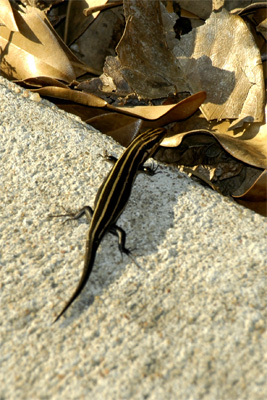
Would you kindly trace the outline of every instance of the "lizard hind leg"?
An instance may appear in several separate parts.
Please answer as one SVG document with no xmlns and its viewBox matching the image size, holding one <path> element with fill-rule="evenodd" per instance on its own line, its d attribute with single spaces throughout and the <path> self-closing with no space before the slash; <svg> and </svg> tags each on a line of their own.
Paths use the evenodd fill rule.
<svg viewBox="0 0 267 400">
<path fill-rule="evenodd" d="M 118 237 L 118 246 L 121 253 L 123 254 L 123 253 L 127 255 L 137 267 L 147 273 L 147 271 L 143 268 L 140 265 L 136 260 L 132 254 L 131 250 L 125 247 L 126 235 L 125 231 L 121 228 L 118 226 L 114 224 L 110 229 L 109 232 Z"/>
</svg>

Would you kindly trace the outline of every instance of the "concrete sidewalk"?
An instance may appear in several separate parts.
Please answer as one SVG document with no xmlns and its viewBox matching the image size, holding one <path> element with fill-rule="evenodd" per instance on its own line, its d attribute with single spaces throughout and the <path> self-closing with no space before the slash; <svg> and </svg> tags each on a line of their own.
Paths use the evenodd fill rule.
<svg viewBox="0 0 267 400">
<path fill-rule="evenodd" d="M 58 323 L 52 325 L 53 320 L 73 292 L 81 275 L 87 227 L 86 219 L 62 224 L 62 219 L 47 220 L 50 213 L 62 213 L 62 208 L 77 210 L 86 204 L 93 205 L 96 192 L 111 166 L 99 156 L 105 152 L 118 155 L 124 150 L 111 139 L 91 129 L 77 118 L 62 111 L 0 77 L 1 209 L 0 233 L 1 237 L 1 305 L 0 400 L 40 399 L 149 400 L 171 399 L 176 400 L 264 400 L 267 392 L 266 295 L 267 224 L 265 218 L 194 182 L 176 170 L 161 164 L 160 173 L 152 177 L 138 175 L 128 206 L 118 222 L 127 232 L 127 247 L 132 248 L 137 260 L 147 272 L 140 270 L 126 257 L 121 258 L 115 237 L 106 235 L 98 252 L 93 273 L 83 293 Z"/>
</svg>

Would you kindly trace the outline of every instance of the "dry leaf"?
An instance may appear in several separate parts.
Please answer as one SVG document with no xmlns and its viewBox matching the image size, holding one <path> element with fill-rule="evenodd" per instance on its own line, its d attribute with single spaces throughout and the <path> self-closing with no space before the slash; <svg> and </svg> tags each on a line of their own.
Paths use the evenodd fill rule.
<svg viewBox="0 0 267 400">
<path fill-rule="evenodd" d="M 111 105 L 107 104 L 107 108 L 115 111 L 119 111 L 129 115 L 138 117 L 149 120 L 158 120 L 160 126 L 166 125 L 172 122 L 182 120 L 187 118 L 193 114 L 200 106 L 204 102 L 206 98 L 206 92 L 200 92 L 190 96 L 176 104 L 167 105 L 151 106 L 120 107 L 114 107 Z"/>
<path fill-rule="evenodd" d="M 239 16 L 231 15 L 223 8 L 220 12 L 211 14 L 205 25 L 197 28 L 188 34 L 183 36 L 174 50 L 179 65 L 187 75 L 187 79 L 193 91 L 197 91 L 201 89 L 207 91 L 207 101 L 201 108 L 203 113 L 208 120 L 216 119 L 221 120 L 226 118 L 237 119 L 235 126 L 246 121 L 262 121 L 264 104 L 264 85 L 262 64 L 260 54 L 252 36 L 245 23 Z"/>
<path fill-rule="evenodd" d="M 245 123 L 243 127 L 232 131 L 228 131 L 230 123 L 226 121 L 220 123 L 214 122 L 210 123 L 206 121 L 204 117 L 198 113 L 190 118 L 175 125 L 172 129 L 176 134 L 167 138 L 162 142 L 161 146 L 166 146 L 165 150 L 162 149 L 158 154 L 158 159 L 162 161 L 175 163 L 180 165 L 191 166 L 191 169 L 185 168 L 185 171 L 191 173 L 205 182 L 215 190 L 226 195 L 231 195 L 239 200 L 239 202 L 255 211 L 265 215 L 266 208 L 267 186 L 266 175 L 262 175 L 263 168 L 267 168 L 267 125 L 258 123 L 249 124 Z"/>
<path fill-rule="evenodd" d="M 118 142 L 123 146 L 126 147 L 132 142 L 139 132 L 142 126 L 143 121 L 139 118 L 130 117 L 130 116 L 112 112 L 110 113 L 105 113 L 87 120 L 86 122 L 95 128 L 106 134 L 111 137 Z"/>
<path fill-rule="evenodd" d="M 168 14 L 166 10 L 158 0 L 152 3 L 145 0 L 124 0 L 124 11 L 126 20 L 126 24 L 123 35 L 116 49 L 119 57 L 107 57 L 103 71 L 104 71 L 100 78 L 93 79 L 84 90 L 91 91 L 96 94 L 101 95 L 101 93 L 108 95 L 113 99 L 119 96 L 124 96 L 134 93 L 140 98 L 148 99 L 163 98 L 178 91 L 184 91 L 189 93 L 188 85 L 184 82 L 182 73 L 174 62 L 174 57 L 167 43 L 167 36 L 169 35 L 162 23 L 162 9 Z M 174 38 L 175 36 L 172 25 L 168 24 Z"/>
<path fill-rule="evenodd" d="M 170 106 L 157 106 L 135 107 L 130 108 L 122 107 L 121 108 L 106 106 L 106 110 L 96 116 L 86 119 L 86 122 L 102 132 L 112 137 L 126 148 L 141 130 L 163 126 L 174 121 L 181 120 L 186 118 L 194 113 L 205 99 L 205 92 L 200 92 L 185 99 L 177 104 Z M 128 114 L 120 114 L 117 112 L 111 112 L 107 113 L 108 110 L 121 110 L 119 111 Z M 146 117 L 150 118 L 146 120 L 140 118 Z M 86 115 L 84 112 L 83 117 Z"/>
<path fill-rule="evenodd" d="M 71 48 L 84 63 L 98 74 L 101 74 L 105 59 L 107 55 L 111 55 L 115 56 L 115 48 L 121 37 L 123 32 L 125 20 L 124 19 L 122 7 L 117 7 L 103 11 L 95 18 L 90 14 L 87 18 L 82 14 L 81 9 L 84 5 L 84 3 L 73 1 L 73 7 L 75 8 L 76 12 L 75 12 L 77 23 L 73 24 L 71 13 L 71 20 L 69 24 L 68 35 L 68 42 L 72 43 Z M 86 25 L 87 20 L 88 21 L 87 28 Z M 79 3 L 80 5 L 80 13 L 79 10 Z M 92 4 L 90 0 L 90 7 Z"/>
<path fill-rule="evenodd" d="M 192 93 L 202 90 L 206 91 L 208 95 L 206 103 L 202 107 L 203 113 L 208 120 L 216 119 L 221 120 L 227 118 L 236 120 L 232 123 L 232 128 L 240 126 L 245 122 L 258 121 L 263 121 L 264 93 L 263 71 L 260 53 L 247 26 L 240 16 L 230 15 L 224 8 L 219 12 L 213 12 L 204 25 L 181 37 L 179 41 L 175 39 L 172 31 L 173 19 L 158 1 L 154 2 L 152 8 L 150 3 L 143 0 L 127 0 L 124 6 L 127 22 L 123 36 L 117 47 L 118 58 L 109 58 L 106 62 L 103 75 L 99 79 L 91 81 L 87 89 L 97 94 L 104 93 L 111 96 L 115 92 L 117 96 L 125 96 L 135 92 L 140 98 L 151 99 L 165 97 L 170 93 L 185 91 Z"/>
<path fill-rule="evenodd" d="M 115 116 L 113 113 L 113 123 L 108 134 L 123 145 L 128 146 L 138 133 L 141 130 L 164 126 L 176 121 L 184 120 L 196 112 L 196 111 L 205 100 L 206 96 L 205 92 L 199 92 L 183 100 L 176 104 L 171 105 L 153 106 L 139 106 L 128 108 L 130 107 L 112 107 L 108 104 L 106 108 L 120 111 L 126 114 L 124 117 L 125 124 L 124 128 L 120 122 L 118 125 L 119 115 L 117 114 L 118 118 L 116 124 Z M 111 117 L 107 117 L 106 121 L 107 123 L 108 118 L 111 123 Z M 134 121 L 133 116 L 137 117 Z"/>
<path fill-rule="evenodd" d="M 113 107 L 107 104 L 104 111 L 98 110 L 97 115 L 95 115 L 88 109 L 77 107 L 77 104 L 73 110 L 74 105 L 58 104 L 61 108 L 79 115 L 89 124 L 104 133 L 112 137 L 121 144 L 126 147 L 130 144 L 132 140 L 136 137 L 140 130 L 162 126 L 174 121 L 182 120 L 193 114 L 205 99 L 205 92 L 200 92 L 185 99 L 179 103 L 168 106 L 156 106 L 119 107 Z M 89 111 L 91 115 L 89 116 Z"/>
<path fill-rule="evenodd" d="M 78 89 L 90 93 L 94 93 L 94 94 L 104 98 L 108 101 L 113 100 L 114 103 L 118 98 L 125 97 L 131 93 L 131 89 L 120 73 L 120 62 L 117 57 L 107 56 L 105 60 L 105 64 L 103 68 L 103 74 L 98 78 L 94 78 L 88 81 L 83 81 L 78 85 Z"/>
<path fill-rule="evenodd" d="M 24 12 L 12 9 L 20 32 L 12 32 L 5 26 L 0 26 L 1 67 L 1 70 L 4 75 L 12 79 L 26 79 L 30 77 L 43 76 L 48 76 L 68 82 L 76 78 L 77 74 L 83 72 L 81 63 L 75 57 L 59 38 L 48 21 L 44 13 L 38 9 L 28 6 Z"/>
<path fill-rule="evenodd" d="M 16 22 L 11 5 L 10 4 L 9 0 L 0 0 L 0 23 L 2 23 L 11 31 L 17 32 L 19 30 L 17 26 Z"/>
<path fill-rule="evenodd" d="M 258 202 L 244 200 L 236 198 L 235 200 L 241 205 L 254 211 L 259 214 L 264 215 L 262 216 L 267 216 L 267 203 L 266 201 Z"/>
<path fill-rule="evenodd" d="M 101 125 L 101 119 L 98 113 L 97 115 L 99 118 L 94 118 L 91 111 L 88 108 L 88 116 L 86 111 L 83 107 L 80 113 L 81 108 L 72 106 L 72 112 L 79 115 L 90 124 L 107 133 L 106 127 L 107 121 L 112 121 L 112 130 L 116 131 L 121 128 L 123 119 L 125 121 L 128 119 L 119 117 L 118 112 L 134 118 L 147 120 L 147 122 L 143 122 L 143 126 L 148 128 L 166 125 L 172 122 L 185 119 L 192 115 L 200 106 L 205 100 L 206 96 L 205 92 L 199 92 L 183 100 L 176 104 L 167 105 L 151 106 L 121 107 L 114 107 L 101 98 L 89 93 L 85 93 L 77 90 L 72 89 L 62 83 L 50 78 L 40 77 L 25 80 L 22 82 L 23 86 L 28 88 L 35 92 L 37 92 L 41 95 L 47 97 L 65 100 L 69 102 L 91 107 L 103 108 L 115 112 L 113 117 L 102 116 L 103 120 L 102 128 Z M 127 142 L 129 144 L 131 140 L 132 132 Z M 70 107 L 64 107 L 61 103 L 61 108 L 70 109 Z M 126 139 L 124 137 L 122 144 L 126 143 Z M 131 124 L 127 121 L 126 126 Z M 136 122 L 132 123 L 136 127 Z"/>
<path fill-rule="evenodd" d="M 151 99 L 165 97 L 170 93 L 176 92 L 176 87 L 180 91 L 188 91 L 188 87 L 184 82 L 181 76 L 181 72 L 175 62 L 173 54 L 167 44 L 167 33 L 162 22 L 161 2 L 157 1 L 153 2 L 153 5 L 145 0 L 124 0 L 124 12 L 126 20 L 126 24 L 123 36 L 116 49 L 121 65 L 120 72 L 133 90 L 141 97 Z"/>
<path fill-rule="evenodd" d="M 253 186 L 255 196 L 260 202 L 263 188 L 255 185 L 255 183 L 261 175 L 263 170 L 258 168 L 253 167 L 243 163 L 226 152 L 213 135 L 202 132 L 191 131 L 186 134 L 181 134 L 181 142 L 177 149 L 169 148 L 161 148 L 157 154 L 157 159 L 164 162 L 169 162 L 183 166 L 183 170 L 200 179 L 222 194 L 242 197 L 244 192 L 248 192 Z M 265 179 L 265 191 L 267 190 L 266 181 Z"/>
<path fill-rule="evenodd" d="M 112 1 L 114 2 L 109 2 L 109 0 L 90 0 L 90 2 L 89 4 L 87 0 L 85 0 L 89 7 L 85 9 L 84 10 L 83 12 L 85 16 L 93 15 L 94 18 L 96 18 L 99 14 L 100 11 L 119 6 L 123 4 L 123 2 L 122 0 Z"/>
<path fill-rule="evenodd" d="M 31 90 L 37 92 L 41 95 L 47 97 L 53 97 L 58 99 L 62 99 L 84 105 L 92 107 L 104 107 L 108 104 L 104 100 L 94 95 L 89 93 L 85 93 L 73 90 L 69 88 L 62 87 L 56 86 L 48 86 L 40 88 Z"/>
<path fill-rule="evenodd" d="M 67 9 L 65 25 L 64 36 L 64 42 L 69 46 L 79 38 L 85 31 L 95 20 L 99 16 L 101 11 L 111 8 L 117 7 L 122 5 L 122 1 L 112 2 L 112 3 L 107 0 L 90 0 L 90 3 L 86 0 L 81 1 L 73 0 L 69 0 L 67 5 Z M 90 42 L 95 40 L 93 32 L 91 32 Z M 109 24 L 111 24 L 110 17 L 109 19 Z M 107 18 L 112 15 L 110 13 Z M 100 35 L 102 30 L 99 30 Z M 90 7 L 85 8 L 86 5 Z M 96 70 L 96 65 L 94 67 Z M 90 45 L 91 48 L 91 42 Z"/>
<path fill-rule="evenodd" d="M 37 76 L 39 77 L 34 77 L 22 80 L 15 80 L 14 82 L 28 89 L 34 90 L 35 89 L 52 86 L 60 87 L 68 89 L 70 88 L 67 85 L 62 82 L 51 77 L 45 76 Z"/>
<path fill-rule="evenodd" d="M 255 181 L 254 179 L 252 184 L 252 182 L 246 183 L 245 181 L 244 184 L 236 190 L 233 193 L 233 197 L 238 198 L 242 198 L 243 200 L 252 201 L 266 201 L 267 199 L 267 170 L 263 170 L 259 175 Z"/>
<path fill-rule="evenodd" d="M 244 191 L 243 187 L 243 194 L 234 194 L 237 192 L 234 192 L 233 196 L 238 202 L 244 206 L 249 208 L 267 217 L 267 169 L 260 174 L 251 187 Z M 240 193 L 240 188 L 239 191 Z"/>
<path fill-rule="evenodd" d="M 212 0 L 199 1 L 191 0 L 179 0 L 179 3 L 182 8 L 190 12 L 192 12 L 202 19 L 207 19 L 211 13 L 212 11 Z"/>
<path fill-rule="evenodd" d="M 225 2 L 225 0 L 212 0 L 212 9 L 213 11 L 217 11 L 223 7 Z"/>
<path fill-rule="evenodd" d="M 84 8 L 88 2 L 84 1 L 69 0 L 67 6 L 66 18 L 64 28 L 64 42 L 69 46 L 78 38 L 81 36 L 88 27 L 94 20 L 96 16 L 86 17 L 83 13 Z"/>
<path fill-rule="evenodd" d="M 186 121 L 181 122 L 174 127 L 173 131 L 175 134 L 168 138 L 164 139 L 161 146 L 172 147 L 176 147 L 180 145 L 184 135 L 191 133 L 205 133 L 211 135 L 216 138 L 227 152 L 237 159 L 243 162 L 258 168 L 267 168 L 267 125 L 258 123 L 249 124 L 249 123 L 244 124 L 243 127 L 235 130 L 229 130 L 230 123 L 226 121 L 220 123 L 214 122 L 208 123 L 202 115 L 195 115 Z"/>
<path fill-rule="evenodd" d="M 233 2 L 232 4 L 232 8 L 227 7 L 229 11 L 231 8 L 231 14 L 247 15 L 252 13 L 259 8 L 266 9 L 266 1 L 263 1 L 259 0 L 251 3 L 251 1 L 245 0 L 235 0 L 234 4 Z M 228 2 L 230 1 L 232 0 L 228 0 Z"/>
<path fill-rule="evenodd" d="M 190 0 L 179 0 L 180 6 L 184 9 L 194 13 L 203 19 L 207 19 L 210 15 L 213 8 L 218 10 L 221 6 L 224 1 L 224 7 L 229 11 L 237 8 L 242 9 L 246 7 L 250 6 L 253 1 L 254 0 L 206 0 L 202 1 Z M 255 0 L 255 1 L 260 2 L 260 0 Z"/>
</svg>

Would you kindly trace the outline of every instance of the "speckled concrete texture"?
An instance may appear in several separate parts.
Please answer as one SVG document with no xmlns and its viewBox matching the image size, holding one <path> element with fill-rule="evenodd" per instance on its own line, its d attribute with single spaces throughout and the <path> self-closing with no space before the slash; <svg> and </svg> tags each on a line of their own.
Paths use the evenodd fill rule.
<svg viewBox="0 0 267 400">
<path fill-rule="evenodd" d="M 131 198 L 118 224 L 127 231 L 127 246 L 132 249 L 137 260 L 147 272 L 139 269 L 126 257 L 120 257 L 115 237 L 107 235 L 100 246 L 91 278 L 82 294 L 59 322 L 51 324 L 76 286 L 82 270 L 85 241 L 88 224 L 84 218 L 62 224 L 63 219 L 47 219 L 50 213 L 60 213 L 65 209 L 77 210 L 86 204 L 93 205 L 97 190 L 111 166 L 100 156 L 105 150 L 117 156 L 124 150 L 118 144 L 47 102 L 0 78 L 0 158 L 0 169 L 1 305 L 0 400 L 58 399 L 131 400 L 149 399 L 198 400 L 264 400 L 267 392 L 266 337 L 266 246 L 267 228 L 266 219 L 224 197 L 194 182 L 173 168 L 159 165 L 160 174 L 151 177 L 139 175 L 134 186 Z"/>
</svg>

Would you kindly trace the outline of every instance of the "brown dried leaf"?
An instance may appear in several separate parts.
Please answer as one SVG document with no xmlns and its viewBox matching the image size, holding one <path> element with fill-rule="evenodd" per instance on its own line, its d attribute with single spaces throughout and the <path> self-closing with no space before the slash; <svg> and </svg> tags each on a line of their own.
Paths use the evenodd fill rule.
<svg viewBox="0 0 267 400">
<path fill-rule="evenodd" d="M 266 9 L 266 1 L 262 2 L 264 1 L 258 0 L 257 2 L 253 2 L 251 5 L 251 2 L 247 0 L 243 0 L 241 1 L 237 0 L 234 2 L 238 4 L 232 4 L 231 11 L 232 14 L 247 15 L 252 13 L 256 11 L 255 10 L 262 8 L 262 9 Z M 227 1 L 232 1 L 230 0 L 229 0 Z M 230 8 L 227 9 L 230 10 Z"/>
<path fill-rule="evenodd" d="M 39 77 L 35 78 L 30 78 L 23 81 L 16 81 L 23 86 L 45 97 L 56 99 L 56 104 L 61 108 L 80 116 L 85 121 L 104 133 L 108 134 L 125 146 L 131 142 L 138 132 L 141 126 L 145 128 L 156 127 L 166 125 L 172 122 L 187 118 L 195 112 L 205 100 L 206 96 L 205 92 L 199 92 L 183 100 L 176 104 L 156 106 L 117 107 L 111 106 L 103 99 L 92 94 L 72 89 L 63 83 L 52 78 L 46 77 Z M 87 107 L 101 108 L 105 108 L 105 111 L 93 111 Z M 62 103 L 59 99 L 67 101 L 67 103 Z"/>
<path fill-rule="evenodd" d="M 115 140 L 125 147 L 127 147 L 137 135 L 140 130 L 143 121 L 139 118 L 130 117 L 130 116 L 113 112 L 110 113 L 102 114 L 87 120 L 86 122 L 102 132 L 110 136 Z"/>
<path fill-rule="evenodd" d="M 122 1 L 108 3 L 108 0 L 90 0 L 90 2 L 87 0 L 69 0 L 67 5 L 67 9 L 65 25 L 64 38 L 64 42 L 70 46 L 75 40 L 81 36 L 91 23 L 93 23 L 100 13 L 100 11 L 122 5 Z"/>
<path fill-rule="evenodd" d="M 174 50 L 180 68 L 187 73 L 187 78 L 193 92 L 201 89 L 207 91 L 207 102 L 201 108 L 203 113 L 208 120 L 216 119 L 220 120 L 226 118 L 237 119 L 235 126 L 246 121 L 262 121 L 264 104 L 264 85 L 262 64 L 260 54 L 252 36 L 244 21 L 238 16 L 231 15 L 223 8 L 220 12 L 212 13 L 206 24 L 183 36 Z"/>
<path fill-rule="evenodd" d="M 123 117 L 123 121 L 119 114 L 113 113 L 113 117 L 109 116 L 105 116 L 105 123 L 110 122 L 110 132 L 108 134 L 124 146 L 128 146 L 136 136 L 140 130 L 159 127 L 166 125 L 175 121 L 179 121 L 187 118 L 196 112 L 196 111 L 205 100 L 206 96 L 205 92 L 199 92 L 183 100 L 176 104 L 171 105 L 151 106 L 121 107 L 112 107 L 107 104 L 106 109 L 117 110 L 126 114 Z M 88 123 L 96 122 L 91 120 Z M 134 119 L 133 116 L 139 117 Z"/>
<path fill-rule="evenodd" d="M 213 9 L 219 9 L 224 0 L 204 0 L 206 1 L 187 0 L 179 0 L 180 6 L 184 9 L 194 13 L 203 19 L 207 19 L 210 15 Z M 247 7 L 251 7 L 252 0 L 225 0 L 224 3 L 224 7 L 229 11 L 235 9 L 242 10 Z M 256 4 L 262 2 L 259 0 L 254 0 Z M 266 7 L 266 2 L 265 5 Z"/>
<path fill-rule="evenodd" d="M 60 86 L 48 86 L 35 89 L 31 91 L 37 92 L 41 95 L 46 97 L 50 97 L 59 99 L 63 99 L 72 102 L 92 107 L 104 107 L 108 104 L 104 100 L 94 95 L 89 93 L 85 93 L 74 90 Z"/>
<path fill-rule="evenodd" d="M 168 123 L 186 118 L 194 113 L 205 99 L 205 92 L 201 92 L 187 98 L 176 104 L 169 106 L 156 106 L 134 107 L 130 108 L 126 107 L 113 107 L 106 105 L 105 110 L 100 113 L 98 111 L 97 115 L 86 118 L 86 111 L 79 109 L 79 114 L 86 122 L 102 132 L 112 137 L 121 144 L 126 147 L 127 147 L 140 131 L 145 129 L 159 127 L 168 124 Z M 66 104 L 61 107 L 66 109 Z M 77 114 L 77 109 L 73 112 Z M 144 120 L 145 116 L 149 119 Z"/>
<path fill-rule="evenodd" d="M 2 23 L 6 26 L 7 26 L 10 31 L 18 32 L 19 29 L 18 29 L 17 25 L 13 12 L 12 8 L 10 4 L 9 0 L 0 0 L 0 23 Z"/>
<path fill-rule="evenodd" d="M 239 188 L 238 192 L 243 194 L 235 194 L 236 192 L 233 193 L 233 197 L 234 197 L 236 201 L 244 206 L 253 210 L 267 217 L 267 170 L 264 170 L 260 175 L 248 189 L 243 187 Z"/>
<path fill-rule="evenodd" d="M 248 192 L 255 184 L 262 173 L 262 169 L 256 168 L 243 163 L 233 157 L 224 150 L 214 136 L 208 134 L 204 132 L 191 131 L 186 134 L 181 135 L 182 137 L 179 147 L 175 149 L 169 148 L 161 149 L 157 154 L 157 159 L 165 162 L 169 162 L 181 165 L 184 171 L 200 179 L 222 194 L 227 195 L 237 195 L 243 199 L 243 192 Z M 262 194 L 259 190 L 259 186 L 255 186 L 255 197 L 254 201 L 262 201 Z M 266 181 L 265 186 L 266 191 Z"/>
<path fill-rule="evenodd" d="M 252 124 L 245 123 L 242 129 L 232 131 L 234 130 L 229 130 L 229 124 L 226 120 L 225 122 L 214 126 L 213 129 L 215 130 L 214 134 L 218 139 L 226 151 L 227 151 L 234 157 L 246 163 L 259 168 L 267 168 L 267 125 L 258 123 Z M 228 130 L 223 134 L 223 128 Z"/>
<path fill-rule="evenodd" d="M 203 116 L 198 113 L 187 120 L 179 123 L 172 129 L 177 134 L 165 139 L 160 146 L 166 146 L 165 150 L 161 150 L 158 156 L 161 161 L 174 163 L 192 167 L 189 172 L 188 167 L 184 169 L 207 183 L 215 190 L 227 195 L 231 195 L 239 199 L 242 204 L 264 215 L 266 208 L 266 190 L 267 184 L 265 175 L 259 180 L 264 168 L 267 168 L 267 125 L 258 123 L 251 124 L 247 123 L 241 128 L 234 131 L 228 131 L 230 123 L 226 121 L 219 123 L 208 123 Z M 252 192 L 254 196 L 252 199 Z"/>
<path fill-rule="evenodd" d="M 69 11 L 71 20 L 68 25 L 67 43 L 72 43 L 72 48 L 80 59 L 97 75 L 101 74 L 106 56 L 115 56 L 115 48 L 121 37 L 123 32 L 125 22 L 124 19 L 122 7 L 118 7 L 119 3 L 117 3 L 115 8 L 104 10 L 99 13 L 95 19 L 93 15 L 86 17 L 83 15 L 81 10 L 84 6 L 84 2 L 77 2 L 73 0 L 72 4 L 75 9 L 75 17 L 76 23 L 73 23 L 73 12 Z M 90 0 L 90 7 L 92 3 Z M 106 5 L 109 6 L 110 2 Z"/>
<path fill-rule="evenodd" d="M 6 76 L 12 79 L 26 79 L 30 77 L 43 76 L 48 76 L 68 82 L 71 82 L 78 74 L 82 72 L 82 65 L 79 61 L 64 44 L 55 32 L 43 12 L 35 8 L 28 6 L 24 12 L 12 9 L 20 32 L 12 32 L 5 26 L 0 26 L 1 69 L 2 73 Z"/>
<path fill-rule="evenodd" d="M 92 79 L 88 81 L 84 81 L 79 84 L 78 89 L 87 92 L 93 93 L 96 95 L 103 97 L 107 97 L 107 102 L 109 98 L 116 101 L 118 97 L 125 97 L 132 92 L 127 82 L 125 81 L 120 72 L 120 62 L 118 57 L 107 56 L 105 60 L 105 64 L 103 68 L 103 73 L 100 77 Z"/>
<path fill-rule="evenodd" d="M 190 12 L 192 12 L 202 19 L 207 19 L 212 11 L 212 0 L 199 1 L 191 0 L 179 0 L 179 3 L 182 8 Z"/>
<path fill-rule="evenodd" d="M 69 46 L 79 37 L 83 34 L 83 33 L 94 20 L 96 16 L 92 16 L 92 15 L 87 18 L 83 13 L 84 9 L 88 3 L 84 0 L 84 1 L 69 0 L 67 6 L 66 18 L 64 28 L 64 42 Z"/>
<path fill-rule="evenodd" d="M 212 0 L 212 9 L 213 11 L 217 11 L 224 6 L 225 0 Z"/>
<path fill-rule="evenodd" d="M 91 125 L 90 121 L 99 116 L 104 116 L 108 112 L 103 108 L 97 108 L 75 103 L 69 101 L 65 101 L 60 99 L 54 99 L 53 102 L 61 109 L 78 116 L 85 122 Z"/>
<path fill-rule="evenodd" d="M 243 185 L 233 192 L 233 197 L 249 201 L 266 201 L 267 199 L 267 170 L 263 170 L 259 175 L 255 181 L 254 179 L 252 184 L 251 181 L 248 185 L 245 181 Z"/>
<path fill-rule="evenodd" d="M 37 76 L 39 77 L 34 77 L 22 80 L 15 80 L 14 82 L 26 88 L 31 90 L 45 87 L 50 86 L 62 87 L 63 88 L 69 89 L 69 87 L 65 84 L 64 83 L 53 78 L 48 76 Z"/>
<path fill-rule="evenodd" d="M 130 86 L 139 96 L 149 99 L 164 97 L 176 91 L 175 84 L 179 91 L 188 91 L 188 86 L 184 83 L 182 73 L 179 68 L 175 63 L 174 57 L 170 49 L 167 44 L 167 36 L 162 22 L 161 5 L 159 1 L 153 2 L 153 5 L 145 0 L 124 0 L 124 12 L 126 20 L 126 25 L 123 36 L 116 49 L 118 55 L 121 63 L 120 72 Z"/>
<path fill-rule="evenodd" d="M 238 203 L 245 207 L 250 209 L 264 216 L 267 216 L 267 203 L 266 201 L 258 202 L 258 201 L 256 202 L 239 199 L 235 199 L 237 202 Z"/>
<path fill-rule="evenodd" d="M 96 81 L 92 80 L 89 85 L 89 91 L 93 88 L 99 93 L 113 94 L 125 96 L 135 92 L 140 98 L 151 99 L 165 97 L 170 93 L 186 91 L 193 93 L 203 89 L 208 93 L 207 101 L 202 107 L 203 113 L 208 120 L 236 119 L 233 123 L 232 128 L 241 126 L 245 121 L 263 121 L 264 93 L 264 79 L 260 52 L 247 26 L 240 16 L 230 15 L 224 8 L 219 12 L 213 12 L 204 25 L 181 37 L 179 41 L 174 38 L 172 29 L 173 19 L 159 2 L 155 1 L 152 8 L 151 3 L 144 0 L 125 0 L 125 14 L 127 21 L 123 37 L 117 47 L 118 58 L 109 58 L 104 68 L 104 74 Z"/>
<path fill-rule="evenodd" d="M 89 7 L 85 9 L 84 10 L 84 15 L 86 16 L 93 15 L 94 18 L 96 18 L 99 14 L 100 11 L 119 6 L 123 4 L 123 2 L 122 0 L 112 1 L 114 2 L 109 2 L 109 0 L 90 0 L 90 5 L 87 0 L 85 0 Z"/>
<path fill-rule="evenodd" d="M 176 134 L 163 140 L 162 145 L 168 147 L 175 147 L 180 145 L 184 135 L 191 133 L 201 134 L 204 133 L 210 134 L 218 140 L 225 150 L 235 158 L 243 162 L 258 168 L 267 168 L 267 124 L 255 123 L 251 124 L 245 123 L 242 128 L 234 130 L 229 130 L 230 123 L 226 121 L 219 123 L 216 122 L 208 123 L 203 116 L 198 114 L 193 116 L 188 120 L 177 124 L 173 130 Z"/>
<path fill-rule="evenodd" d="M 200 106 L 204 102 L 206 98 L 206 92 L 199 92 L 183 100 L 176 104 L 167 105 L 151 106 L 120 107 L 114 107 L 108 104 L 105 106 L 109 109 L 119 111 L 129 115 L 138 117 L 149 120 L 158 120 L 159 126 L 167 125 L 172 122 L 182 120 L 187 118 L 193 114 Z"/>
<path fill-rule="evenodd" d="M 244 193 L 238 196 L 234 195 L 233 196 L 238 202 L 244 206 L 253 210 L 267 217 L 267 170 L 265 170 L 256 180 L 252 186 Z"/>
</svg>

